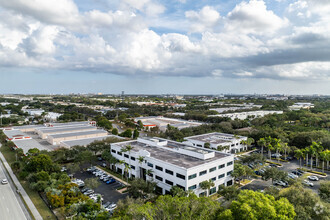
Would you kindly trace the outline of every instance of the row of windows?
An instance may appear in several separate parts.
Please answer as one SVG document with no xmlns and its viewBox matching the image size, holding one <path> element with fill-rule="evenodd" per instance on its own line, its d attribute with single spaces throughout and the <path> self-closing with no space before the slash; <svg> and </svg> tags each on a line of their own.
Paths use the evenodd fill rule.
<svg viewBox="0 0 330 220">
<path fill-rule="evenodd" d="M 117 151 L 112 149 L 111 152 L 116 153 L 121 156 L 122 156 L 122 154 L 119 150 L 117 153 Z M 131 160 L 135 161 L 137 159 L 135 157 L 131 156 Z M 129 158 L 129 155 L 125 154 L 124 155 L 125 158 Z"/>
<path fill-rule="evenodd" d="M 188 188 L 189 190 L 193 190 L 197 188 L 197 187 L 196 183 L 195 185 L 193 185 Z M 218 179 L 224 178 L 225 176 L 225 174 L 222 174 L 218 176 Z M 215 180 L 216 182 L 216 177 L 214 177 L 209 180 L 214 182 Z M 227 176 L 229 176 L 230 175 L 232 171 L 228 172 L 227 171 Z"/>
<path fill-rule="evenodd" d="M 181 179 L 185 180 L 185 176 L 181 174 L 177 173 L 176 172 L 176 177 L 180 178 Z M 167 174 L 174 175 L 174 172 L 170 170 L 166 169 L 165 170 L 165 171 Z M 160 170 L 158 171 L 163 171 L 163 168 L 157 165 L 155 165 L 155 169 Z M 148 166 L 153 168 L 154 165 L 152 163 L 148 162 L 147 163 Z"/>
</svg>

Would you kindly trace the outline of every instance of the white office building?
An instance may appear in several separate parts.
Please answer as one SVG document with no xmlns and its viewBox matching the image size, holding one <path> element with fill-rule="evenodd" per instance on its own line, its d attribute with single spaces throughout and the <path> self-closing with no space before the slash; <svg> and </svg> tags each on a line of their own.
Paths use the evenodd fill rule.
<svg viewBox="0 0 330 220">
<path fill-rule="evenodd" d="M 190 145 L 196 147 L 204 148 L 206 143 L 209 143 L 211 149 L 216 149 L 224 153 L 236 153 L 247 149 L 247 145 L 243 144 L 242 145 L 242 141 L 246 141 L 248 137 L 234 135 L 232 134 L 228 134 L 222 133 L 215 132 L 211 133 L 199 135 L 187 137 L 186 136 L 184 144 Z"/>
<path fill-rule="evenodd" d="M 136 178 L 142 178 L 146 180 L 151 180 L 157 183 L 157 191 L 162 194 L 168 194 L 172 186 L 177 186 L 185 190 L 192 190 L 198 197 L 207 193 L 199 185 L 202 181 L 209 180 L 214 182 L 215 186 L 209 190 L 208 196 L 218 191 L 220 185 L 232 185 L 233 181 L 231 175 L 234 165 L 234 156 L 230 154 L 222 153 L 207 149 L 203 149 L 164 139 L 158 138 L 139 138 L 135 140 L 111 144 L 111 154 L 119 160 L 123 161 L 132 168 L 128 172 L 128 176 Z M 116 164 L 117 171 L 121 173 L 125 173 L 125 164 Z M 129 145 L 133 148 L 130 152 L 123 152 L 122 150 Z M 139 157 L 143 157 L 143 161 L 139 161 Z"/>
</svg>

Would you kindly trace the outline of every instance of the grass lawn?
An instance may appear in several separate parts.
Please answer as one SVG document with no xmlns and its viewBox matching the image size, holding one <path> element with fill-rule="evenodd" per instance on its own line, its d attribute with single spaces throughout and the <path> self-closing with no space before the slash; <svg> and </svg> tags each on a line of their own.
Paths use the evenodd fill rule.
<svg viewBox="0 0 330 220">
<path fill-rule="evenodd" d="M 29 183 L 20 179 L 20 182 L 21 184 L 39 212 L 43 219 L 49 219 L 56 220 L 56 218 L 49 208 L 48 207 L 41 198 L 37 192 L 29 188 Z M 15 163 L 16 159 L 15 151 L 13 151 L 9 148 L 4 146 L 3 145 L 0 149 L 2 153 L 6 159 L 10 166 L 14 161 Z"/>
</svg>

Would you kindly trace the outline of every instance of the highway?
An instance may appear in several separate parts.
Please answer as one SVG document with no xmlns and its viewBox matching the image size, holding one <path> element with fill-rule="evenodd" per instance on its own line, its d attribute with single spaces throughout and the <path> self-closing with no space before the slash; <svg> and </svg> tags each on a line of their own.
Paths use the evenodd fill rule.
<svg viewBox="0 0 330 220">
<path fill-rule="evenodd" d="M 0 218 L 2 220 L 26 220 L 27 218 L 24 213 L 17 199 L 15 194 L 16 194 L 14 186 L 13 188 L 10 183 L 4 185 L 0 183 Z M 9 178 L 5 175 L 3 166 L 0 160 L 0 182 L 4 179 L 8 179 Z"/>
</svg>

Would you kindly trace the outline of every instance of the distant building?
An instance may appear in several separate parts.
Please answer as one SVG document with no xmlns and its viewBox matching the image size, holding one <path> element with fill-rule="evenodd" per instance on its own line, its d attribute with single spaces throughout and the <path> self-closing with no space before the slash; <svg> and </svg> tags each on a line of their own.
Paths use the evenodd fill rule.
<svg viewBox="0 0 330 220">
<path fill-rule="evenodd" d="M 193 136 L 187 137 L 184 139 L 187 140 L 183 143 L 196 147 L 206 148 L 205 147 L 206 143 L 210 144 L 210 149 L 217 149 L 224 153 L 236 153 L 247 149 L 247 145 L 242 144 L 242 141 L 246 141 L 248 137 L 241 136 L 237 136 L 235 135 L 222 133 L 214 132 L 215 133 L 211 133 Z"/>
<path fill-rule="evenodd" d="M 31 116 L 41 116 L 42 114 L 42 113 L 46 112 L 42 109 L 23 109 L 22 111 L 27 113 Z"/>
<path fill-rule="evenodd" d="M 139 122 L 140 120 L 143 124 L 145 128 L 149 128 L 156 127 L 156 126 L 162 131 L 166 131 L 168 125 L 178 128 L 180 130 L 184 128 L 191 127 L 199 126 L 203 124 L 204 123 L 199 122 L 183 120 L 182 119 L 168 118 L 161 116 L 151 116 L 147 117 L 139 117 L 134 119 L 135 123 Z"/>
<path fill-rule="evenodd" d="M 62 114 L 53 112 L 48 112 L 44 117 L 45 120 L 51 122 L 56 122 L 58 119 Z"/>
<path fill-rule="evenodd" d="M 295 103 L 294 105 L 290 106 L 289 107 L 290 110 L 294 110 L 307 109 L 314 108 L 314 104 L 310 103 Z"/>
<path fill-rule="evenodd" d="M 233 184 L 231 173 L 233 172 L 234 156 L 230 154 L 221 153 L 206 149 L 200 149 L 177 142 L 159 138 L 139 138 L 135 140 L 111 144 L 111 154 L 119 160 L 124 160 L 125 164 L 118 164 L 114 165 L 119 173 L 125 173 L 125 165 L 126 164 L 131 168 L 128 173 L 130 177 L 153 181 L 157 183 L 156 192 L 163 194 L 168 194 L 173 186 L 177 186 L 186 191 L 191 189 L 197 196 L 203 196 L 207 193 L 200 186 L 201 182 L 211 180 L 215 185 L 211 188 L 207 194 L 211 195 L 216 193 L 222 185 L 228 186 Z M 121 152 L 129 144 L 133 149 L 129 152 Z M 143 161 L 138 160 L 139 156 L 143 158 Z"/>
<path fill-rule="evenodd" d="M 250 111 L 248 112 L 239 112 L 223 114 L 213 115 L 208 116 L 211 117 L 227 117 L 232 119 L 233 120 L 237 119 L 241 120 L 250 119 L 256 118 L 263 117 L 270 114 L 283 114 L 283 111 Z"/>
</svg>

